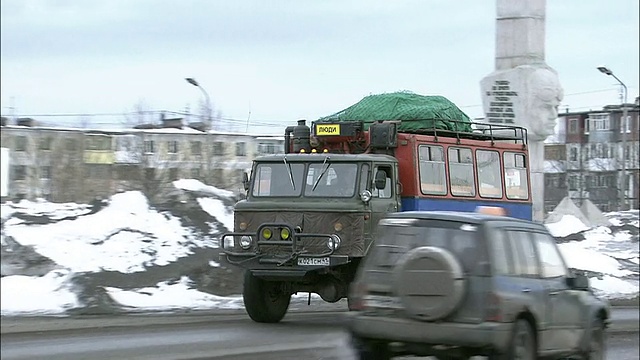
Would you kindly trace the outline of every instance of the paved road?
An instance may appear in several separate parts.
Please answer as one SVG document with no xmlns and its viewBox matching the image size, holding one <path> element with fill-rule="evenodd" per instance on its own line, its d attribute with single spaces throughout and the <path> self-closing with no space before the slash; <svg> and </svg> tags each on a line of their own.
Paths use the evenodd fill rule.
<svg viewBox="0 0 640 360">
<path fill-rule="evenodd" d="M 346 340 L 346 334 L 342 328 L 344 312 L 289 313 L 281 324 L 254 324 L 242 312 L 226 313 L 211 313 L 205 312 L 186 315 L 166 314 L 107 317 L 2 319 L 2 334 L 0 338 L 2 359 L 159 359 L 254 359 L 258 353 L 263 360 L 278 359 L 353 359 L 353 354 Z M 619 321 L 635 319 L 635 332 L 612 333 L 609 340 L 608 359 L 638 359 L 638 308 L 615 312 Z"/>
</svg>

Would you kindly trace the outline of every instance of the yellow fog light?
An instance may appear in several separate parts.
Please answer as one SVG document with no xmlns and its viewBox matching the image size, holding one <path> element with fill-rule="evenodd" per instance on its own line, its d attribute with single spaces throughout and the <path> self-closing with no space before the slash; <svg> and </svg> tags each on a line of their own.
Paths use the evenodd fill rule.
<svg viewBox="0 0 640 360">
<path fill-rule="evenodd" d="M 239 229 L 242 231 L 246 230 L 247 228 L 247 223 L 245 222 L 241 222 L 239 225 Z"/>
<path fill-rule="evenodd" d="M 343 229 L 343 225 L 339 222 L 338 222 L 334 224 L 334 230 L 337 232 L 341 231 Z"/>
<path fill-rule="evenodd" d="M 287 228 L 282 228 L 280 232 L 280 236 L 282 240 L 288 240 L 290 236 L 290 230 Z"/>
<path fill-rule="evenodd" d="M 262 231 L 262 237 L 267 240 L 268 240 L 272 237 L 272 233 L 271 229 L 267 228 L 264 228 Z"/>
</svg>

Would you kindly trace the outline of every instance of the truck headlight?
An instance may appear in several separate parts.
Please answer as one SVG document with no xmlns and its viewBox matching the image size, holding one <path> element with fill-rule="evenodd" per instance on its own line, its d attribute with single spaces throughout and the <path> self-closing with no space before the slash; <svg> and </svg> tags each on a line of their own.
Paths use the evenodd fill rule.
<svg viewBox="0 0 640 360">
<path fill-rule="evenodd" d="M 338 249 L 340 247 L 341 243 L 341 239 L 338 235 L 334 234 L 332 234 L 327 243 L 327 247 L 332 250 L 334 251 Z"/>
<path fill-rule="evenodd" d="M 240 247 L 245 250 L 249 249 L 251 247 L 252 243 L 252 238 L 249 236 L 245 235 L 240 238 Z"/>
</svg>

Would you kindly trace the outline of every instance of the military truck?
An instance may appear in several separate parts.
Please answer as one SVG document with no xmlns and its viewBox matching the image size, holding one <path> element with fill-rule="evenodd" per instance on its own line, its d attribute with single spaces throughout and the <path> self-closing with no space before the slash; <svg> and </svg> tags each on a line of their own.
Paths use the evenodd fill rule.
<svg viewBox="0 0 640 360">
<path fill-rule="evenodd" d="M 243 177 L 247 197 L 235 205 L 234 232 L 223 234 L 221 260 L 245 269 L 243 295 L 247 314 L 256 322 L 271 323 L 280 321 L 286 313 L 293 293 L 314 293 L 327 302 L 336 302 L 347 296 L 358 266 L 370 247 L 379 221 L 386 213 L 404 210 L 446 210 L 473 211 L 478 206 L 503 205 L 512 216 L 531 219 L 531 205 L 525 129 L 514 127 L 483 124 L 470 132 L 471 124 L 465 124 L 465 131 L 456 131 L 457 126 L 441 129 L 434 120 L 422 128 L 403 131 L 401 121 L 315 121 L 308 127 L 305 120 L 300 120 L 297 126 L 286 127 L 284 154 L 263 156 L 254 160 L 250 174 Z M 478 156 L 465 157 L 467 153 Z"/>
</svg>

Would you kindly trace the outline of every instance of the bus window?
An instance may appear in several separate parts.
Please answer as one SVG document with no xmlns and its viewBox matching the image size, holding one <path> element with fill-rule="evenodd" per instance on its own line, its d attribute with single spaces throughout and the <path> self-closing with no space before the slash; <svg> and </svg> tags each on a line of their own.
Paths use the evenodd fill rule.
<svg viewBox="0 0 640 360">
<path fill-rule="evenodd" d="M 419 155 L 421 190 L 423 194 L 429 194 L 446 195 L 447 191 L 446 186 L 446 182 L 444 156 L 444 152 L 441 146 L 420 145 L 419 148 Z"/>
<path fill-rule="evenodd" d="M 504 161 L 505 181 L 506 195 L 508 199 L 528 199 L 528 181 L 525 157 L 525 155 L 520 153 L 504 152 Z"/>
<path fill-rule="evenodd" d="M 459 196 L 475 196 L 475 189 L 473 165 L 473 161 L 471 149 L 467 148 L 449 147 L 448 150 L 449 173 L 452 195 Z"/>
<path fill-rule="evenodd" d="M 479 189 L 479 193 L 481 197 L 496 198 L 502 198 L 502 186 L 500 164 L 500 156 L 497 151 L 477 150 L 476 153 L 477 173 Z"/>
</svg>

